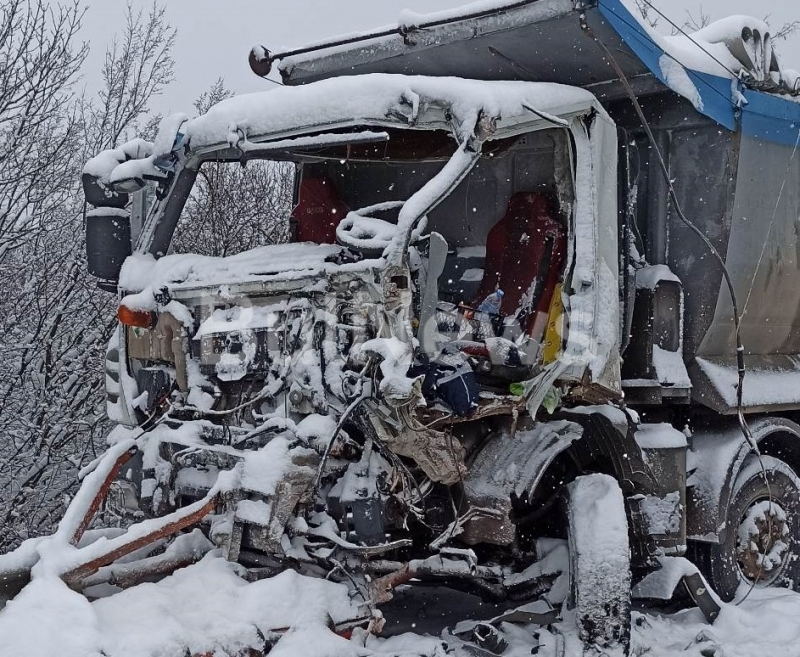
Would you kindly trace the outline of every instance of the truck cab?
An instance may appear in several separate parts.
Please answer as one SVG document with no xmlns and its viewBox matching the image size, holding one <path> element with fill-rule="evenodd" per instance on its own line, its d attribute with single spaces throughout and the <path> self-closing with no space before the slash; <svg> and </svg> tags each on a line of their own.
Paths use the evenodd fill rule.
<svg viewBox="0 0 800 657">
<path fill-rule="evenodd" d="M 276 55 L 256 47 L 249 62 L 262 75 L 279 60 L 286 87 L 223 101 L 198 118 L 167 117 L 153 143 L 137 140 L 93 158 L 84 171 L 90 270 L 118 294 L 120 323 L 107 356 L 108 411 L 136 443 L 136 465 L 112 483 L 105 512 L 116 518 L 187 518 L 192 505 L 210 504 L 200 522 L 211 542 L 254 573 L 291 568 L 367 588 L 371 603 L 385 602 L 394 587 L 412 579 L 440 581 L 496 599 L 519 599 L 547 589 L 548 604 L 575 606 L 584 643 L 628 648 L 631 583 L 641 596 L 699 572 L 729 600 L 742 580 L 758 585 L 792 582 L 799 548 L 800 428 L 792 419 L 800 404 L 794 388 L 765 392 L 763 387 L 798 376 L 793 310 L 769 302 L 770 289 L 791 298 L 800 278 L 796 257 L 779 240 L 797 218 L 796 125 L 798 84 L 779 68 L 761 26 L 730 24 L 700 37 L 721 40 L 740 66 L 734 80 L 701 59 L 681 64 L 672 45 L 637 22 L 619 1 L 534 0 L 454 15 Z M 220 258 L 172 252 L 173 235 L 204 165 L 253 166 L 261 162 L 289 163 L 295 192 L 284 219 L 288 240 Z M 536 570 L 559 543 L 568 545 L 569 561 L 559 572 Z M 149 187 L 156 197 L 148 213 L 131 216 L 143 193 Z M 771 214 L 759 210 L 755 190 L 769 190 Z M 607 537 L 607 553 L 591 548 L 594 535 Z M 694 599 L 713 616 L 713 602 L 697 593 Z M 747 59 L 759 30 L 760 57 Z M 613 575 L 598 577 L 602 563 L 614 563 Z"/>
<path fill-rule="evenodd" d="M 381 390 L 396 407 L 411 403 L 430 418 L 510 413 L 520 406 L 521 383 L 533 379 L 571 381 L 569 394 L 612 399 L 620 395 L 618 304 L 605 302 L 617 296 L 616 196 L 606 183 L 616 173 L 615 127 L 590 93 L 557 85 L 450 81 L 450 97 L 432 79 L 373 75 L 263 94 L 255 109 L 241 110 L 237 99 L 219 104 L 206 115 L 182 125 L 169 153 L 121 162 L 92 184 L 131 189 L 149 176 L 131 169 L 155 169 L 159 198 L 140 231 L 138 253 L 127 260 L 119 275 L 120 305 L 119 368 L 109 374 L 121 384 L 110 392 L 110 412 L 122 421 L 136 424 L 167 398 L 180 405 L 202 399 L 214 412 L 230 408 L 245 381 L 255 395 L 268 388 L 282 389 L 295 413 L 325 413 L 360 394 L 354 379 L 371 355 L 383 361 Z M 229 161 L 235 167 L 258 158 L 293 162 L 296 180 L 289 242 L 214 260 L 183 254 L 154 257 L 169 251 L 168 231 L 174 230 L 197 173 L 205 162 Z M 468 366 L 468 395 L 458 402 L 435 395 L 437 369 L 446 370 L 445 361 Z M 330 88 L 329 121 L 307 125 L 286 120 L 292 106 L 323 93 Z M 279 335 L 292 317 L 297 360 L 286 373 L 277 371 L 278 353 L 292 351 Z M 380 115 L 351 118 L 352 106 L 366 108 L 391 92 L 395 99 Z M 257 134 L 250 124 L 272 112 L 281 129 Z M 286 402 L 275 392 L 265 395 L 273 413 Z M 107 215 L 105 227 L 116 231 L 121 218 L 117 209 Z M 497 308 L 481 308 L 487 298 L 500 298 Z M 241 117 L 232 140 L 230 117 Z M 151 163 L 169 161 L 166 174 Z M 314 318 L 324 311 L 329 327 Z M 311 368 L 307 348 L 315 352 Z"/>
</svg>

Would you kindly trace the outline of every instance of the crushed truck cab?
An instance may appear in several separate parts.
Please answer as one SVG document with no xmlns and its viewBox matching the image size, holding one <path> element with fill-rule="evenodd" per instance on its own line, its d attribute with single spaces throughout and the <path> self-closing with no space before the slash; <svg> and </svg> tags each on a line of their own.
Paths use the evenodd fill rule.
<svg viewBox="0 0 800 657">
<path fill-rule="evenodd" d="M 542 405 L 621 399 L 617 266 L 616 129 L 596 99 L 584 90 L 549 83 L 491 82 L 370 74 L 224 101 L 199 118 L 182 124 L 170 151 L 118 164 L 103 154 L 113 167 L 98 177 L 134 186 L 157 161 L 170 163 L 163 193 L 143 225 L 136 254 L 126 260 L 119 273 L 120 327 L 113 349 L 109 412 L 125 425 L 164 420 L 149 436 L 140 483 L 118 481 L 114 487 L 130 487 L 146 513 L 160 513 L 204 493 L 234 452 L 244 471 L 243 498 L 234 504 L 226 551 L 239 560 L 284 556 L 297 550 L 282 539 L 292 518 L 305 520 L 321 493 L 328 510 L 313 512 L 354 545 L 368 543 L 375 554 L 418 539 L 407 527 L 411 520 L 436 528 L 425 501 L 436 498 L 439 530 L 465 532 L 469 543 L 514 544 L 508 481 L 488 509 L 479 466 L 469 467 L 489 434 L 523 432 Z M 154 257 L 165 250 L 165 226 L 176 226 L 180 211 L 174 196 L 206 161 L 266 158 L 297 163 L 297 186 L 292 243 L 266 246 L 222 259 L 178 254 Z M 283 444 L 270 480 L 248 485 L 255 475 L 249 462 Z M 458 485 L 462 520 L 444 510 L 445 489 Z M 576 439 L 584 433 L 580 423 L 559 421 L 560 431 Z M 526 460 L 541 449 L 538 439 L 525 447 Z M 543 465 L 559 453 L 551 444 Z M 533 493 L 516 481 L 517 494 Z M 444 540 L 435 530 L 425 540 Z M 292 486 L 281 487 L 291 471 Z"/>
</svg>

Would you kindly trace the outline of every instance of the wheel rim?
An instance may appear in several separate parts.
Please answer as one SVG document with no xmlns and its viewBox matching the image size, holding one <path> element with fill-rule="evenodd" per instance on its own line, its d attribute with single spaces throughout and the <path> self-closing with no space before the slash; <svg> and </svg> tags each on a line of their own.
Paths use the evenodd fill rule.
<svg viewBox="0 0 800 657">
<path fill-rule="evenodd" d="M 737 533 L 737 549 L 736 553 L 739 570 L 744 578 L 751 583 L 768 584 L 773 582 L 780 574 L 787 561 L 789 553 L 790 531 L 785 510 L 778 501 L 766 499 L 758 499 L 747 508 L 740 521 Z"/>
</svg>

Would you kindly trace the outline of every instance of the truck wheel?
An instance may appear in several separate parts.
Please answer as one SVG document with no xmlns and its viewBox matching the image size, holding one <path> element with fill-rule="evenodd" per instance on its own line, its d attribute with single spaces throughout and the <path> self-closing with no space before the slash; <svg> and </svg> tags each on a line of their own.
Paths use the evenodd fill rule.
<svg viewBox="0 0 800 657">
<path fill-rule="evenodd" d="M 568 539 L 570 559 L 570 595 L 567 606 L 575 611 L 580 637 L 588 654 L 628 654 L 630 639 L 630 556 L 628 526 L 622 493 L 615 479 L 607 475 L 594 474 L 580 477 L 567 487 L 568 503 Z"/>
<path fill-rule="evenodd" d="M 732 487 L 731 500 L 726 513 L 726 531 L 724 540 L 718 544 L 695 544 L 696 562 L 722 600 L 729 602 L 735 597 L 739 585 L 782 586 L 793 588 L 800 586 L 800 496 L 800 481 L 792 469 L 781 460 L 767 456 L 762 456 L 764 472 L 757 458 L 751 456 L 744 464 Z"/>
</svg>

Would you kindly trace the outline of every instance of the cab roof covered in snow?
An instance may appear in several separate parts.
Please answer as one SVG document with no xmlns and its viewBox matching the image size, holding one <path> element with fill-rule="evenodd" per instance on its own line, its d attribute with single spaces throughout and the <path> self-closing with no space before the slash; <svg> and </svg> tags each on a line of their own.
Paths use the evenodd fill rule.
<svg viewBox="0 0 800 657">
<path fill-rule="evenodd" d="M 323 80 L 303 87 L 284 87 L 224 100 L 210 109 L 208 113 L 188 123 L 184 130 L 193 151 L 225 143 L 235 144 L 243 138 L 252 141 L 289 137 L 322 129 L 345 128 L 366 125 L 455 129 L 459 138 L 470 135 L 481 115 L 499 118 L 497 129 L 530 122 L 537 117 L 526 105 L 548 114 L 561 114 L 585 109 L 593 102 L 591 95 L 582 90 L 555 84 L 499 81 L 493 82 L 398 75 L 374 74 Z"/>
<path fill-rule="evenodd" d="M 178 113 L 165 118 L 154 144 L 137 140 L 95 156 L 84 166 L 84 175 L 96 180 L 100 187 L 116 187 L 121 191 L 132 191 L 148 179 L 162 179 L 175 169 L 179 160 L 217 156 L 226 149 L 232 149 L 231 158 L 253 151 L 273 151 L 277 154 L 336 144 L 386 140 L 387 133 L 362 128 L 383 128 L 440 129 L 453 132 L 459 141 L 470 138 L 482 116 L 491 120 L 491 133 L 480 138 L 505 137 L 536 128 L 536 124 L 551 126 L 562 121 L 556 118 L 585 112 L 599 106 L 592 94 L 584 90 L 559 84 L 507 81 L 483 81 L 384 74 L 373 74 L 323 80 L 300 87 L 283 87 L 224 100 L 200 117 L 190 120 Z M 359 128 L 360 132 L 343 132 Z"/>
</svg>

